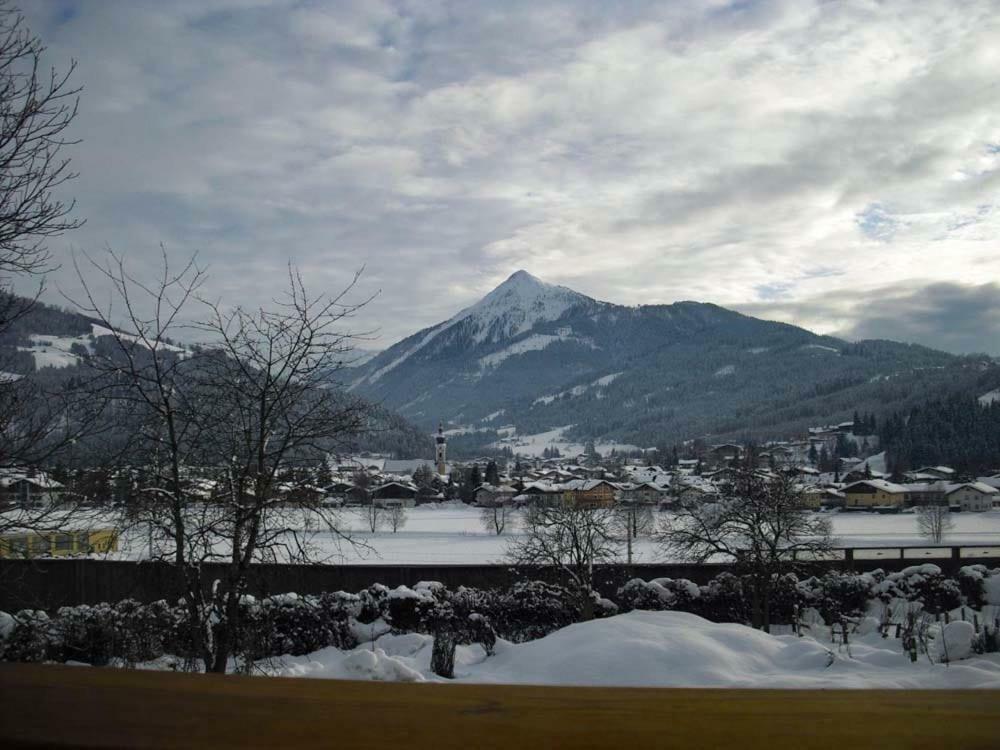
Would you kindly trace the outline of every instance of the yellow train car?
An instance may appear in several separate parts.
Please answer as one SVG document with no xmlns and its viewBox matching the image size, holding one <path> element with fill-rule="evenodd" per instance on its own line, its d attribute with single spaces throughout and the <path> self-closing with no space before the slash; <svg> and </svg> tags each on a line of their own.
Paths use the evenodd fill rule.
<svg viewBox="0 0 1000 750">
<path fill-rule="evenodd" d="M 36 532 L 10 533 L 0 536 L 0 557 L 22 558 L 29 557 L 67 556 L 77 554 L 104 553 L 118 549 L 119 535 L 117 529 L 66 530 L 51 532 Z"/>
</svg>

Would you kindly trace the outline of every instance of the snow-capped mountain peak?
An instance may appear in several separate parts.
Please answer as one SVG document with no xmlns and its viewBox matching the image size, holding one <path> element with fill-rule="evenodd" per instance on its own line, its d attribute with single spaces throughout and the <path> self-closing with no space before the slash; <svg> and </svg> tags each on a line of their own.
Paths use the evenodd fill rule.
<svg viewBox="0 0 1000 750">
<path fill-rule="evenodd" d="M 557 320 L 573 307 L 582 304 L 596 305 L 601 304 L 567 287 L 549 284 L 523 270 L 518 270 L 476 303 L 462 310 L 447 321 L 417 334 L 387 350 L 381 362 L 376 357 L 376 369 L 365 378 L 371 384 L 435 342 L 438 345 L 460 341 L 469 349 L 483 345 L 494 345 L 524 334 L 539 324 Z"/>
<path fill-rule="evenodd" d="M 522 334 L 541 322 L 548 322 L 556 320 L 572 307 L 582 303 L 593 303 L 591 299 L 566 287 L 546 283 L 524 270 L 518 270 L 478 302 L 457 314 L 447 323 L 454 324 L 466 320 L 473 328 L 472 337 L 477 343 L 494 342 Z"/>
</svg>

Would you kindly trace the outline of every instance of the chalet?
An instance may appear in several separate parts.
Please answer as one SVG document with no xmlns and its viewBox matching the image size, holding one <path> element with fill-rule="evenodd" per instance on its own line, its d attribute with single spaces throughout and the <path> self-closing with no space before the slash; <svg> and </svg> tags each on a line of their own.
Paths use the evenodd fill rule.
<svg viewBox="0 0 1000 750">
<path fill-rule="evenodd" d="M 621 486 L 621 494 L 620 499 L 624 502 L 648 504 L 658 504 L 670 500 L 670 491 L 669 487 L 663 486 L 650 482 L 643 482 L 638 484 L 629 484 Z"/>
<path fill-rule="evenodd" d="M 995 502 L 1000 501 L 1000 490 L 987 484 L 979 482 L 952 484 L 945 489 L 945 496 L 950 506 L 959 508 L 963 511 L 971 511 L 975 512 L 991 510 Z"/>
<path fill-rule="evenodd" d="M 371 503 L 385 507 L 401 506 L 406 507 L 414 507 L 419 489 L 413 484 L 395 481 L 391 481 L 383 484 L 373 489 L 370 494 Z"/>
<path fill-rule="evenodd" d="M 557 504 L 562 498 L 562 491 L 559 485 L 555 485 L 551 483 L 543 481 L 527 483 L 520 494 L 515 496 L 514 500 L 516 504 L 543 506 Z"/>
<path fill-rule="evenodd" d="M 844 492 L 831 487 L 821 487 L 813 485 L 807 488 L 803 491 L 803 495 L 806 500 L 805 506 L 812 509 L 825 508 L 840 508 L 845 506 L 846 500 L 846 496 Z"/>
<path fill-rule="evenodd" d="M 702 474 L 702 477 L 715 484 L 725 484 L 733 482 L 737 474 L 736 469 L 728 467 Z"/>
<path fill-rule="evenodd" d="M 878 479 L 885 479 L 887 475 L 885 473 L 872 470 L 867 464 L 863 464 L 852 469 L 843 476 L 844 481 L 848 483 Z"/>
<path fill-rule="evenodd" d="M 946 466 L 928 466 L 915 470 L 919 474 L 933 476 L 941 480 L 946 480 L 950 481 L 954 479 L 956 473 L 954 469 Z"/>
<path fill-rule="evenodd" d="M 869 479 L 855 482 L 844 488 L 845 502 L 845 509 L 901 509 L 904 505 L 907 492 L 903 486 L 881 479 Z"/>
<path fill-rule="evenodd" d="M 563 502 L 579 507 L 609 507 L 613 505 L 619 492 L 619 486 L 605 480 L 575 480 L 562 484 Z"/>
<path fill-rule="evenodd" d="M 679 486 L 674 494 L 678 501 L 683 504 L 697 503 L 712 500 L 715 496 L 715 492 L 711 485 L 700 483 L 687 483 Z"/>
<path fill-rule="evenodd" d="M 425 467 L 432 472 L 437 473 L 432 461 L 424 459 L 402 460 L 385 459 L 382 471 L 387 474 L 391 474 L 399 476 L 411 476 L 418 469 Z M 445 467 L 450 471 L 449 465 Z"/>
<path fill-rule="evenodd" d="M 20 507 L 24 508 L 51 505 L 59 502 L 64 489 L 63 485 L 42 472 L 29 472 L 22 473 L 11 473 L 0 477 L 0 507 Z"/>
<path fill-rule="evenodd" d="M 708 454 L 711 461 L 718 465 L 724 465 L 740 458 L 742 454 L 742 447 L 736 444 L 720 444 L 711 447 Z"/>
<path fill-rule="evenodd" d="M 947 485 L 944 481 L 936 481 L 932 482 L 912 482 L 901 484 L 905 492 L 904 505 L 916 507 L 938 505 L 944 505 L 948 503 L 945 493 Z"/>
<path fill-rule="evenodd" d="M 497 486 L 484 483 L 475 489 L 474 493 L 475 503 L 482 507 L 491 507 L 509 504 L 518 493 L 513 487 L 507 486 Z"/>
</svg>

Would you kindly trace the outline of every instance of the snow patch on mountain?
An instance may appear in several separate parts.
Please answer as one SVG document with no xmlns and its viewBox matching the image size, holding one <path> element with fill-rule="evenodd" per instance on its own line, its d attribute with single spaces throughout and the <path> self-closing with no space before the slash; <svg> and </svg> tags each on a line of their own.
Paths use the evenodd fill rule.
<svg viewBox="0 0 1000 750">
<path fill-rule="evenodd" d="M 556 448 L 563 456 L 574 456 L 584 452 L 585 448 L 583 443 L 570 440 L 564 434 L 574 425 L 566 425 L 543 432 L 525 435 L 519 435 L 512 429 L 506 436 L 495 442 L 490 446 L 499 449 L 508 447 L 517 455 L 529 457 L 541 457 L 546 448 Z M 639 450 L 638 446 L 610 441 L 597 441 L 594 449 L 603 454 L 608 453 L 612 450 L 623 451 L 630 451 Z"/>
<path fill-rule="evenodd" d="M 616 379 L 625 373 L 623 372 L 616 372 L 601 377 L 588 384 L 580 385 L 575 386 L 565 391 L 551 395 L 546 395 L 536 398 L 532 403 L 533 406 L 541 404 L 546 405 L 550 404 L 557 399 L 566 396 L 571 396 L 576 397 L 582 395 L 592 388 L 603 388 L 610 384 Z M 602 394 L 599 390 L 595 397 L 603 398 Z"/>
<path fill-rule="evenodd" d="M 593 386 L 604 387 L 610 384 L 619 377 L 625 373 L 623 372 L 616 372 L 600 377 L 592 383 Z"/>
<path fill-rule="evenodd" d="M 816 344 L 809 344 L 802 347 L 804 349 L 811 349 L 825 351 L 833 353 L 839 356 L 841 353 L 839 349 L 832 347 L 824 345 Z"/>
<path fill-rule="evenodd" d="M 1000 401 L 1000 389 L 996 389 L 981 395 L 978 399 L 979 403 L 983 405 L 988 405 Z"/>
<path fill-rule="evenodd" d="M 485 356 L 479 359 L 479 365 L 481 369 L 496 366 L 510 357 L 526 353 L 530 351 L 537 351 L 545 348 L 556 341 L 566 340 L 568 337 L 546 334 L 533 334 L 498 351 Z"/>
</svg>

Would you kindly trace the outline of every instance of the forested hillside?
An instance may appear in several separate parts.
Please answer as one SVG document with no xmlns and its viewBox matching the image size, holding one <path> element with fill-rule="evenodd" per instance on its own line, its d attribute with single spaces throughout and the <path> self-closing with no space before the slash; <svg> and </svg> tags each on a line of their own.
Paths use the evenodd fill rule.
<svg viewBox="0 0 1000 750">
<path fill-rule="evenodd" d="M 887 416 L 880 426 L 880 439 L 887 452 L 887 467 L 894 475 L 928 466 L 947 464 L 970 478 L 1000 469 L 1000 399 L 982 403 L 976 399 L 963 396 L 955 396 L 947 399 L 937 399 L 915 407 L 907 412 L 895 412 Z"/>
<path fill-rule="evenodd" d="M 85 398 L 87 384 L 93 375 L 87 367 L 87 359 L 96 354 L 109 355 L 116 351 L 109 332 L 92 319 L 76 312 L 37 302 L 28 306 L 25 300 L 14 299 L 14 305 L 26 309 L 0 335 L 0 371 L 32 378 L 47 392 L 63 391 L 68 388 L 81 388 L 80 398 Z M 392 410 L 376 404 L 369 404 L 369 428 L 342 449 L 346 451 L 368 451 L 384 453 L 399 458 L 430 458 L 433 454 L 433 445 L 429 432 L 417 428 Z M 104 430 L 98 439 L 104 447 L 99 453 L 106 453 L 117 441 L 116 430 Z M 75 452 L 79 460 L 86 460 L 88 447 L 83 440 Z M 177 345 L 175 354 L 183 358 L 186 348 Z"/>
</svg>

